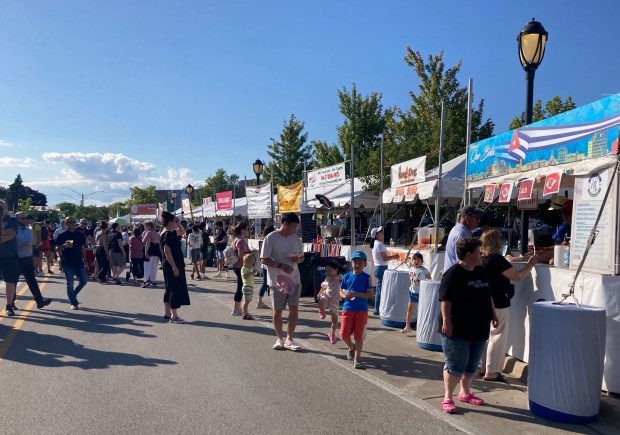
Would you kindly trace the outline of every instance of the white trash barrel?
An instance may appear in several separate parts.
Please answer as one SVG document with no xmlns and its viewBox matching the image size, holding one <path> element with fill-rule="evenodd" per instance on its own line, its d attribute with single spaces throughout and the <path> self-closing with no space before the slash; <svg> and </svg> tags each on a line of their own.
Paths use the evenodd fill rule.
<svg viewBox="0 0 620 435">
<path fill-rule="evenodd" d="M 575 423 L 582 424 L 594 421 L 599 412 L 604 364 L 606 328 L 606 313 L 604 308 L 571 304 L 560 304 L 556 302 L 537 302 L 532 305 L 530 332 L 528 379 L 528 394 L 530 410 L 536 415 L 546 419 L 566 423 Z"/>
<path fill-rule="evenodd" d="M 382 324 L 389 327 L 400 328 L 405 328 L 407 311 L 409 299 L 409 288 L 411 284 L 411 280 L 408 271 L 386 270 L 383 277 L 381 292 L 381 298 L 379 310 Z"/>
<path fill-rule="evenodd" d="M 435 351 L 442 351 L 442 344 L 441 335 L 438 331 L 440 326 L 439 324 L 440 304 L 438 298 L 440 281 L 433 281 L 428 280 L 421 281 L 418 306 L 418 316 L 416 333 L 417 345 L 424 349 Z"/>
</svg>

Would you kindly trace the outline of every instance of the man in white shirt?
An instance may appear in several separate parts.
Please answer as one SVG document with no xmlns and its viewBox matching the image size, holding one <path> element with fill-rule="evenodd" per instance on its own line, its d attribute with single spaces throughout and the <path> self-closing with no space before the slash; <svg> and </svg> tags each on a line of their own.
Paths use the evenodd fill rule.
<svg viewBox="0 0 620 435">
<path fill-rule="evenodd" d="M 293 351 L 299 351 L 300 347 L 292 340 L 298 319 L 298 307 L 301 290 L 301 281 L 298 264 L 303 262 L 304 258 L 302 240 L 296 235 L 300 222 L 299 217 L 293 213 L 288 213 L 282 216 L 281 226 L 275 231 L 267 235 L 263 242 L 261 256 L 262 265 L 267 266 L 267 283 L 272 288 L 273 308 L 273 323 L 277 338 L 272 348 L 278 350 L 287 349 Z M 283 337 L 283 318 L 282 313 L 288 303 L 289 309 L 289 315 L 287 321 L 287 336 L 285 341 Z"/>
<path fill-rule="evenodd" d="M 480 209 L 470 205 L 462 208 L 459 214 L 460 218 L 458 223 L 454 226 L 450 232 L 447 240 L 443 272 L 445 273 L 450 267 L 459 262 L 456 253 L 456 245 L 460 239 L 472 237 L 472 230 L 478 226 L 481 217 L 483 213 Z"/>
</svg>

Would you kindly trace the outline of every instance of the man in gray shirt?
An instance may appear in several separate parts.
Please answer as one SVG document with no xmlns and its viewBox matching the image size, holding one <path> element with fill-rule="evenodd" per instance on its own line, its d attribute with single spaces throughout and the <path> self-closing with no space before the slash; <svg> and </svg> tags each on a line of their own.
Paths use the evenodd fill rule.
<svg viewBox="0 0 620 435">
<path fill-rule="evenodd" d="M 445 273 L 450 267 L 459 262 L 456 253 L 456 246 L 459 240 L 473 236 L 471 231 L 478 226 L 483 212 L 479 209 L 472 205 L 461 208 L 459 215 L 459 221 L 452 229 L 449 234 L 446 247 L 443 272 Z"/>
</svg>

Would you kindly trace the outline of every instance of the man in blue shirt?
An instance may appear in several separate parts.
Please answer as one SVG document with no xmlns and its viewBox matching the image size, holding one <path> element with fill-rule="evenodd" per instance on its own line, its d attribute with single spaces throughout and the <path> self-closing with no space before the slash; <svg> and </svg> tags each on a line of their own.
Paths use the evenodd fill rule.
<svg viewBox="0 0 620 435">
<path fill-rule="evenodd" d="M 469 205 L 462 208 L 459 214 L 459 221 L 452 229 L 449 234 L 446 247 L 443 272 L 445 273 L 449 268 L 458 263 L 458 259 L 456 253 L 456 246 L 459 240 L 472 237 L 472 230 L 476 228 L 478 225 L 483 212 L 474 206 Z"/>
<path fill-rule="evenodd" d="M 563 221 L 556 229 L 552 236 L 555 244 L 565 244 L 566 238 L 571 236 L 572 212 L 573 200 L 567 200 L 564 204 L 559 210 L 561 212 Z"/>
<path fill-rule="evenodd" d="M 59 235 L 56 240 L 57 247 L 56 250 L 61 256 L 63 268 L 67 283 L 67 295 L 71 305 L 70 310 L 79 310 L 79 303 L 77 299 L 78 294 L 88 282 L 88 277 L 85 268 L 85 240 L 81 232 L 76 231 L 77 223 L 74 217 L 70 216 L 65 219 L 67 230 Z M 74 279 L 76 276 L 79 280 L 79 284 L 74 290 Z"/>
<path fill-rule="evenodd" d="M 20 212 L 15 215 L 18 222 L 17 235 L 16 234 L 17 246 L 17 252 L 19 259 L 20 273 L 23 274 L 30 291 L 37 304 L 37 308 L 41 309 L 47 306 L 51 303 L 51 299 L 44 299 L 41 292 L 35 276 L 35 272 L 33 260 L 33 244 L 32 231 L 29 226 L 32 217 Z M 15 310 L 15 305 L 13 302 L 13 307 Z"/>
<path fill-rule="evenodd" d="M 360 359 L 368 316 L 368 299 L 373 298 L 373 292 L 371 284 L 371 277 L 364 270 L 367 260 L 365 253 L 361 251 L 357 251 L 351 255 L 352 266 L 353 270 L 344 275 L 341 285 L 340 296 L 344 299 L 342 316 L 341 331 L 341 336 L 343 340 L 348 346 L 347 360 L 354 360 L 354 368 L 359 369 L 365 369 Z M 351 340 L 352 334 L 355 340 L 355 346 Z"/>
</svg>

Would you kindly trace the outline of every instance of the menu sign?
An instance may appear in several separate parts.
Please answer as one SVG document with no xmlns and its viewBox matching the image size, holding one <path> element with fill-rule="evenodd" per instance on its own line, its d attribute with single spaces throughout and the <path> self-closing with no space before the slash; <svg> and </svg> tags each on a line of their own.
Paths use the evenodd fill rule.
<svg viewBox="0 0 620 435">
<path fill-rule="evenodd" d="M 615 229 L 616 225 L 616 217 L 614 213 L 616 193 L 613 185 L 607 202 L 603 205 L 603 199 L 609 184 L 610 170 L 607 170 L 582 177 L 576 177 L 574 189 L 574 202 L 571 229 L 570 254 L 570 269 L 576 269 L 584 254 L 589 236 L 594 225 L 600 209 L 604 206 L 602 215 L 597 227 L 598 234 L 594 243 L 591 247 L 584 265 L 584 270 L 598 273 L 609 274 L 614 274 L 614 248 L 616 241 Z"/>
</svg>

